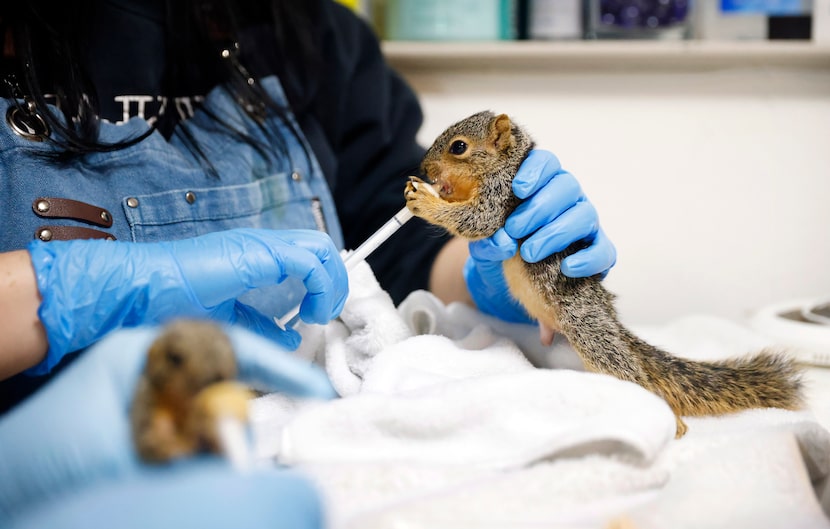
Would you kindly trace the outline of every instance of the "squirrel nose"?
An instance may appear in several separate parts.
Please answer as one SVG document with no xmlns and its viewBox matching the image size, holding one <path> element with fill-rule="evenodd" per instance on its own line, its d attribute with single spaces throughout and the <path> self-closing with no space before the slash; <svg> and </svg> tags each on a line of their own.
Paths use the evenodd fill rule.
<svg viewBox="0 0 830 529">
<path fill-rule="evenodd" d="M 424 164 L 419 168 L 418 175 L 421 179 L 425 181 L 431 185 L 434 185 L 438 180 L 438 173 L 440 173 L 440 167 L 435 164 L 429 163 L 431 164 Z M 431 171 L 432 168 L 435 171 Z"/>
<path fill-rule="evenodd" d="M 424 167 L 420 167 L 414 172 L 414 176 L 416 176 L 422 180 L 431 183 L 430 179 Z"/>
</svg>

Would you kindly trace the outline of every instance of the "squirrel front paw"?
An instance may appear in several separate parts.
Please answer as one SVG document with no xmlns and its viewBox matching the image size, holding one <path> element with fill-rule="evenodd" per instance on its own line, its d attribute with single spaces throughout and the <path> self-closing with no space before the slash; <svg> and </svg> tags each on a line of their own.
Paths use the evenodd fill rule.
<svg viewBox="0 0 830 529">
<path fill-rule="evenodd" d="M 415 176 L 410 176 L 405 188 L 405 194 L 406 204 L 410 211 L 417 216 L 423 217 L 433 208 L 439 205 L 441 200 L 438 194 L 430 184 Z"/>
</svg>

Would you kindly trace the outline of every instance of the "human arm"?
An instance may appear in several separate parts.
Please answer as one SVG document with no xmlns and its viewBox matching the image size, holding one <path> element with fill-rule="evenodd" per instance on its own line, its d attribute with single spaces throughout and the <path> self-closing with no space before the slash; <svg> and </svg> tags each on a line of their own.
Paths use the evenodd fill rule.
<svg viewBox="0 0 830 529">
<path fill-rule="evenodd" d="M 347 296 L 347 275 L 339 254 L 328 236 L 318 231 L 237 229 L 178 241 L 155 243 L 128 243 L 94 240 L 32 242 L 28 252 L 42 299 L 36 312 L 45 330 L 49 346 L 45 359 L 31 370 L 35 375 L 47 372 L 67 354 L 87 347 L 113 329 L 163 322 L 174 317 L 201 317 L 243 325 L 290 348 L 298 346 L 299 337 L 295 331 L 278 329 L 271 318 L 236 300 L 240 295 L 254 288 L 279 283 L 291 276 L 301 279 L 307 290 L 299 315 L 306 322 L 325 323 L 338 314 Z"/>
<path fill-rule="evenodd" d="M 476 305 L 464 280 L 463 269 L 470 255 L 469 250 L 469 241 L 456 237 L 449 240 L 437 254 L 430 270 L 429 283 L 429 290 L 445 303 L 459 302 L 474 306 Z"/>
<path fill-rule="evenodd" d="M 122 480 L 136 475 L 145 468 L 138 459 L 132 444 L 129 417 L 130 406 L 149 346 L 157 336 L 158 328 L 142 327 L 114 332 L 89 349 L 71 366 L 34 395 L 0 418 L 0 511 L 0 524 L 42 502 L 48 502 L 73 490 L 111 480 Z M 240 327 L 228 327 L 227 331 L 237 358 L 240 380 L 256 388 L 270 392 L 279 391 L 298 396 L 317 398 L 333 398 L 334 392 L 324 372 L 292 356 L 272 342 Z"/>
<path fill-rule="evenodd" d="M 0 342 L 0 381 L 37 364 L 44 359 L 48 347 L 45 330 L 37 317 L 37 310 L 40 303 L 40 297 L 29 253 L 23 249 L 16 251 L 0 253 L 0 336 L 4 337 Z"/>
</svg>

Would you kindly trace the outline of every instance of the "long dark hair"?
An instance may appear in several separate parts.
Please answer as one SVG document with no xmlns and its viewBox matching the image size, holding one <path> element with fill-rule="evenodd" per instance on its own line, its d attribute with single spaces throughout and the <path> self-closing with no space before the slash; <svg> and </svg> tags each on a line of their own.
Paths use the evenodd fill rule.
<svg viewBox="0 0 830 529">
<path fill-rule="evenodd" d="M 308 104 L 306 86 L 312 82 L 320 62 L 311 29 L 319 9 L 320 1 L 308 0 L 161 0 L 166 7 L 167 69 L 162 96 L 173 96 L 188 64 L 204 64 L 208 71 L 218 72 L 217 84 L 221 84 L 250 116 L 258 120 L 266 111 L 273 110 L 284 118 L 286 110 L 275 103 L 256 82 L 248 81 L 263 73 L 262 57 L 254 68 L 249 68 L 247 50 L 239 44 L 242 31 L 266 32 L 274 45 L 267 51 L 270 72 L 280 75 L 291 107 L 298 109 Z M 113 151 L 135 144 L 153 132 L 152 128 L 142 135 L 117 143 L 105 143 L 98 140 L 100 120 L 96 92 L 80 60 L 88 37 L 96 3 L 104 0 L 78 0 L 67 2 L 52 2 L 48 0 L 3 1 L 0 10 L 0 35 L 7 39 L 10 34 L 14 46 L 17 75 L 6 75 L 9 96 L 29 99 L 52 131 L 49 141 L 57 143 L 62 156 L 71 157 L 88 153 Z M 170 126 L 175 112 L 160 115 L 154 127 L 162 129 Z M 54 94 L 62 119 L 47 105 L 46 90 Z M 181 126 L 176 132 L 183 134 L 187 144 L 204 158 L 199 147 Z"/>
</svg>

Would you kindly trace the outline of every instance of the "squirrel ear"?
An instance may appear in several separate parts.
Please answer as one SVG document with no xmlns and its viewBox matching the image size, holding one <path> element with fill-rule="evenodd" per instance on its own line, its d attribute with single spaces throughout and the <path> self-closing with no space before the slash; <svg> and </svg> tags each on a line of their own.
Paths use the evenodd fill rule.
<svg viewBox="0 0 830 529">
<path fill-rule="evenodd" d="M 510 119 L 506 114 L 500 114 L 493 119 L 490 126 L 491 142 L 499 152 L 503 151 L 514 144 L 515 142 L 511 132 L 512 126 Z"/>
</svg>

